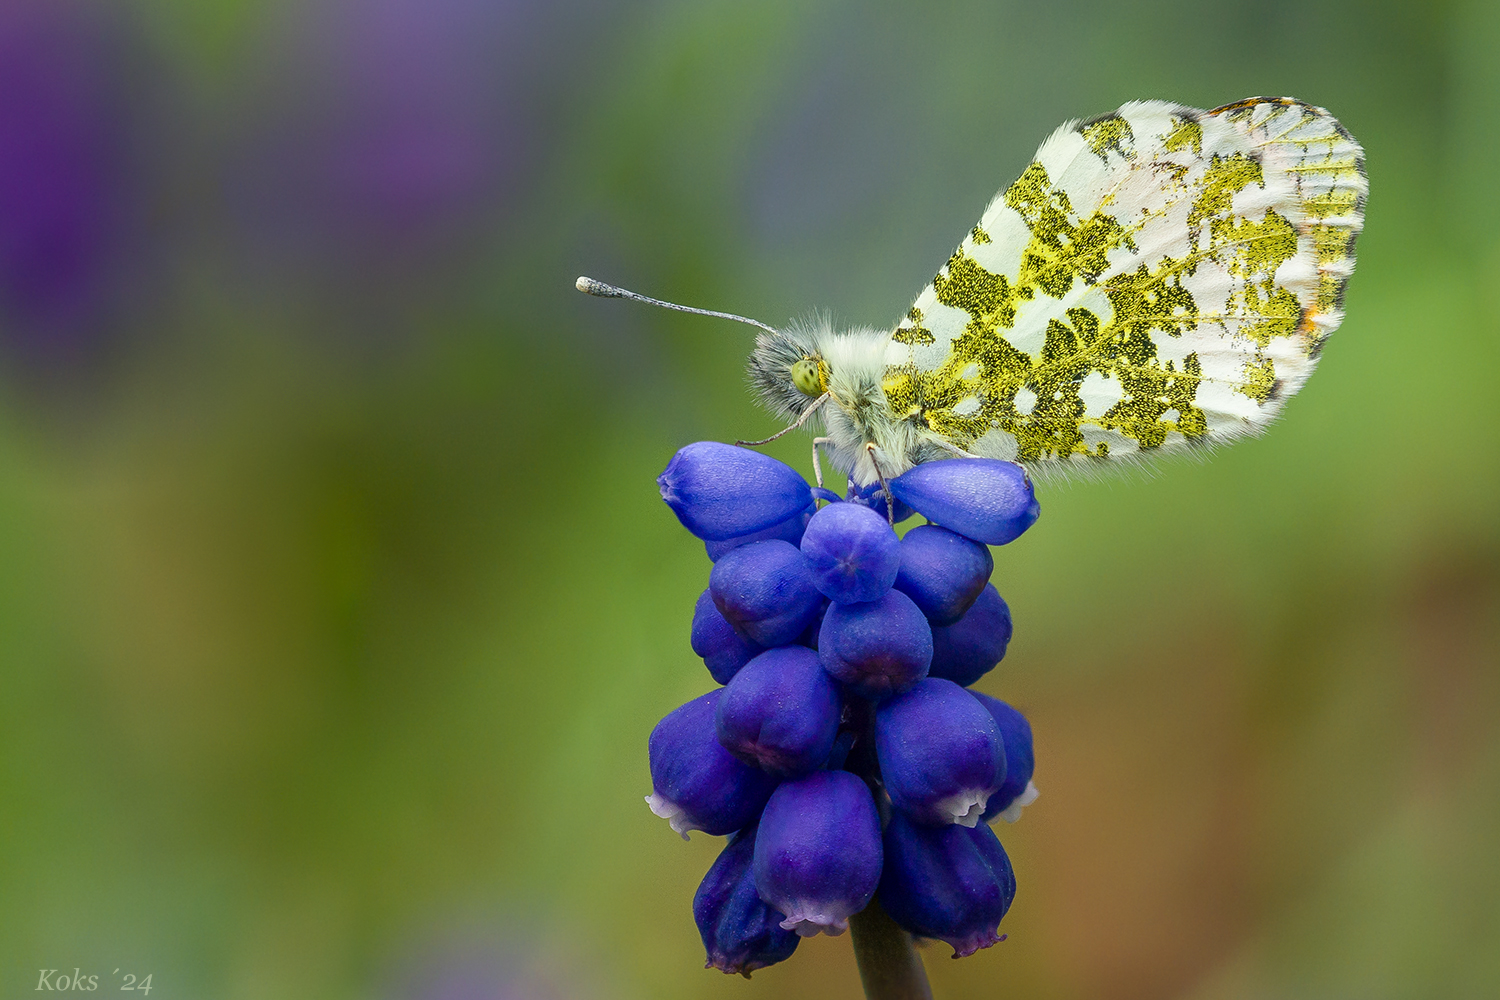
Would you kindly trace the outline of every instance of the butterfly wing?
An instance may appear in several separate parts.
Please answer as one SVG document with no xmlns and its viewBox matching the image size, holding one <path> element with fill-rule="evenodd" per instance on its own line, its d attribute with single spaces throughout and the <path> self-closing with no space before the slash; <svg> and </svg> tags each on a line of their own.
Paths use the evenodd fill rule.
<svg viewBox="0 0 1500 1000">
<path fill-rule="evenodd" d="M 894 416 L 916 421 L 972 454 L 1019 460 L 1041 473 L 1079 471 L 1105 460 L 1225 442 L 1262 430 L 1310 375 L 1324 341 L 1339 324 L 1367 190 L 1362 148 L 1328 112 L 1290 98 L 1253 98 L 1207 112 L 1157 101 L 1132 103 L 1094 121 L 1065 125 L 1045 142 L 1019 180 L 994 198 L 975 227 L 895 329 L 888 346 L 884 387 Z"/>
</svg>

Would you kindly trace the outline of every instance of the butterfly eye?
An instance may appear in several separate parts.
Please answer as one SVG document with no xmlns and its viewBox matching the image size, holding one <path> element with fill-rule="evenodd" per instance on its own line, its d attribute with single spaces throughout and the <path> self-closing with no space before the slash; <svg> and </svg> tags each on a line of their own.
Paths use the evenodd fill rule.
<svg viewBox="0 0 1500 1000">
<path fill-rule="evenodd" d="M 812 358 L 803 358 L 792 365 L 790 372 L 793 384 L 802 393 L 811 397 L 821 396 L 826 390 L 826 383 L 820 362 Z"/>
</svg>

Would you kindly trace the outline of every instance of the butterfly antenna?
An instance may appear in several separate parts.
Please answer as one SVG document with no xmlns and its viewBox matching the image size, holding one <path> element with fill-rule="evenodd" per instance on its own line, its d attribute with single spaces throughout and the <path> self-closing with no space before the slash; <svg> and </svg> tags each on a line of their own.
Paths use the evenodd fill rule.
<svg viewBox="0 0 1500 1000">
<path fill-rule="evenodd" d="M 777 329 L 756 320 L 730 313 L 690 307 L 653 298 L 586 277 L 580 276 L 575 283 L 576 288 L 581 292 L 599 297 L 627 299 L 677 311 L 733 320 L 757 327 L 771 334 L 778 334 Z"/>
</svg>

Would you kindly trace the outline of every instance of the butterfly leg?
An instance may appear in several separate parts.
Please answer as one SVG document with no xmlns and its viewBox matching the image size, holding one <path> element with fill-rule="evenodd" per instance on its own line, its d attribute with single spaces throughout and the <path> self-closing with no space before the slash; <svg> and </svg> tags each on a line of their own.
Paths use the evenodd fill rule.
<svg viewBox="0 0 1500 1000">
<path fill-rule="evenodd" d="M 884 474 L 880 468 L 876 459 L 877 446 L 872 442 L 868 442 L 865 447 L 872 466 L 875 470 L 885 496 L 888 521 L 889 524 L 894 525 L 894 500 L 888 483 Z"/>
<path fill-rule="evenodd" d="M 815 479 L 818 487 L 822 488 L 824 485 L 820 461 L 819 447 L 831 444 L 833 440 L 831 437 L 818 437 L 813 439 L 812 446 L 812 458 L 815 475 Z"/>
<path fill-rule="evenodd" d="M 831 393 L 826 392 L 813 401 L 799 416 L 795 422 L 767 438 L 755 441 L 736 440 L 736 445 L 741 446 L 753 447 L 767 444 L 803 426 L 819 408 L 831 398 Z"/>
</svg>

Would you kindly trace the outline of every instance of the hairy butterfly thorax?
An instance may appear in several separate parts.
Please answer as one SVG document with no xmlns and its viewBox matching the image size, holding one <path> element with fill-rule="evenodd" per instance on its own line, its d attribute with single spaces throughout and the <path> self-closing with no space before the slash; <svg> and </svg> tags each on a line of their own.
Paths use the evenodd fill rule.
<svg viewBox="0 0 1500 1000">
<path fill-rule="evenodd" d="M 776 415 L 788 421 L 800 421 L 812 405 L 825 433 L 814 439 L 835 467 L 846 472 L 860 486 L 899 474 L 918 462 L 941 455 L 952 457 L 956 453 L 921 423 L 921 414 L 894 414 L 882 386 L 887 373 L 885 356 L 890 333 L 869 328 L 835 331 L 826 319 L 790 324 L 785 330 L 759 335 L 749 361 L 748 380 L 763 403 Z"/>
</svg>

